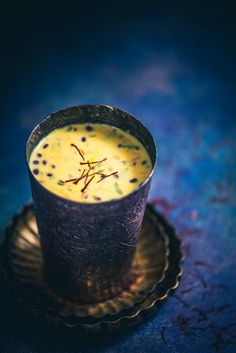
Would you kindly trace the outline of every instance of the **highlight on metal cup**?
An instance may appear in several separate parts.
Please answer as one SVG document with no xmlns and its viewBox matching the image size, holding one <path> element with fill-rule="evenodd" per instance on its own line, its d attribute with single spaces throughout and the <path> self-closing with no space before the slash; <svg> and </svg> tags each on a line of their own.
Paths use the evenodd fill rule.
<svg viewBox="0 0 236 353">
<path fill-rule="evenodd" d="M 81 105 L 58 111 L 49 115 L 37 125 L 30 135 L 26 145 L 26 158 L 35 212 L 43 254 L 44 276 L 51 286 L 64 297 L 72 301 L 84 303 L 92 303 L 106 300 L 116 295 L 129 281 L 129 274 L 141 228 L 152 176 L 156 160 L 156 147 L 152 136 L 145 126 L 137 119 L 130 114 L 117 108 L 103 105 Z M 45 188 L 35 177 L 29 167 L 30 155 L 41 139 L 48 135 L 53 130 L 73 123 L 86 123 L 107 124 L 121 129 L 128 132 L 139 140 L 147 150 L 152 163 L 152 170 L 148 177 L 139 187 L 129 194 L 114 200 L 95 203 L 86 203 L 69 200 L 58 195 Z"/>
</svg>

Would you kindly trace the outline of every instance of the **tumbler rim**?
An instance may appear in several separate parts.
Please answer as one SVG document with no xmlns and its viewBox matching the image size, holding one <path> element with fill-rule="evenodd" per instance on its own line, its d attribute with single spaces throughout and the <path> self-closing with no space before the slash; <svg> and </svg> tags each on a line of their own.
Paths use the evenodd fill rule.
<svg viewBox="0 0 236 353">
<path fill-rule="evenodd" d="M 114 106 L 109 105 L 105 104 L 82 104 L 80 105 L 76 105 L 57 110 L 49 114 L 38 123 L 33 129 L 28 136 L 24 151 L 25 159 L 27 166 L 28 171 L 30 175 L 36 182 L 39 186 L 41 188 L 53 196 L 72 205 L 80 205 L 85 207 L 87 206 L 91 207 L 92 206 L 96 207 L 102 205 L 113 205 L 122 200 L 126 200 L 127 199 L 135 194 L 149 182 L 153 175 L 157 162 L 158 155 L 158 151 L 156 142 L 148 128 L 137 118 L 127 111 Z M 97 202 L 82 202 L 74 200 L 69 199 L 58 194 L 53 192 L 45 187 L 36 179 L 29 166 L 29 162 L 27 156 L 27 147 L 32 137 L 35 133 L 40 127 L 40 125 L 48 119 L 55 114 L 61 113 L 67 110 L 76 108 L 95 107 L 93 106 L 100 107 L 104 107 L 117 110 L 123 113 L 127 114 L 137 123 L 141 125 L 143 129 L 147 132 L 152 141 L 155 153 L 154 156 L 154 163 L 152 163 L 152 169 L 145 181 L 130 193 L 121 197 L 110 200 Z M 132 133 L 129 134 L 133 135 Z"/>
</svg>

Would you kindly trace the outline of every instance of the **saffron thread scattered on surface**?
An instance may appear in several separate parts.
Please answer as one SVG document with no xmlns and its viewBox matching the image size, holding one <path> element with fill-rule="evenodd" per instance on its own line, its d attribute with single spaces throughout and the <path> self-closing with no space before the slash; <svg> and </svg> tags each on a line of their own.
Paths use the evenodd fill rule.
<svg viewBox="0 0 236 353">
<path fill-rule="evenodd" d="M 92 180 L 94 179 L 95 175 L 90 178 L 92 179 L 89 179 L 89 180 L 81 190 L 82 194 L 84 192 Z"/>
<path fill-rule="evenodd" d="M 91 162 L 90 161 L 84 162 L 80 162 L 81 165 L 89 164 L 87 165 L 95 164 L 99 164 L 108 159 L 106 158 L 103 159 L 99 161 L 95 161 Z"/>
<path fill-rule="evenodd" d="M 71 146 L 75 148 L 76 148 L 76 149 L 80 155 L 83 160 L 85 160 L 84 157 L 83 153 L 82 152 L 75 144 L 71 143 Z"/>
<path fill-rule="evenodd" d="M 115 175 L 119 172 L 117 171 L 110 174 L 106 175 L 105 174 L 101 174 L 101 179 L 98 181 L 96 182 L 98 183 L 105 179 L 105 178 L 109 177 L 113 175 Z"/>
</svg>

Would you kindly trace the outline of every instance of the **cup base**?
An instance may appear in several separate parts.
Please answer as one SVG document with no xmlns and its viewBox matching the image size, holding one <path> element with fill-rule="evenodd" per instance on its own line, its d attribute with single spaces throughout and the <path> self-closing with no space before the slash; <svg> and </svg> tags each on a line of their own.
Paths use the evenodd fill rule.
<svg viewBox="0 0 236 353">
<path fill-rule="evenodd" d="M 102 302 L 113 298 L 120 295 L 124 289 L 131 285 L 133 278 L 131 270 L 117 283 L 113 282 L 111 286 L 107 286 L 105 282 L 102 287 L 100 283 L 99 286 L 94 283 L 91 289 L 92 284 L 90 279 L 88 284 L 86 287 L 84 281 L 80 282 L 78 277 L 73 283 L 73 288 L 71 285 L 71 279 L 68 284 L 61 280 L 60 271 L 58 277 L 53 270 L 53 272 L 48 271 L 44 268 L 43 273 L 44 280 L 48 283 L 49 287 L 61 296 L 66 300 L 71 302 L 78 303 L 90 304 Z"/>
</svg>

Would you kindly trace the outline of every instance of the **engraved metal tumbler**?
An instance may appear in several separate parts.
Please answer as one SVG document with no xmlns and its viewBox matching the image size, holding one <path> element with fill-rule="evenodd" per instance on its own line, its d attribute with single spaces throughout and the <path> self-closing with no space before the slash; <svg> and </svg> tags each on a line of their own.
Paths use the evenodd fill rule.
<svg viewBox="0 0 236 353">
<path fill-rule="evenodd" d="M 141 227 L 145 209 L 153 171 L 156 159 L 156 150 L 155 143 L 151 135 L 141 122 L 128 113 L 113 107 L 101 105 L 82 105 L 65 109 L 51 114 L 35 127 L 28 140 L 26 147 L 26 157 L 37 223 L 41 241 L 44 267 L 44 276 L 52 287 L 64 297 L 72 301 L 84 303 L 92 303 L 105 300 L 117 294 L 128 281 L 129 273 Z M 39 141 L 53 130 L 73 123 L 95 123 L 108 124 L 123 129 L 136 137 L 146 148 L 150 156 L 153 168 L 148 178 L 140 187 L 128 195 L 115 200 L 97 203 L 83 203 L 69 200 L 52 193 L 37 181 L 30 169 L 28 163 L 32 151 Z"/>
</svg>

